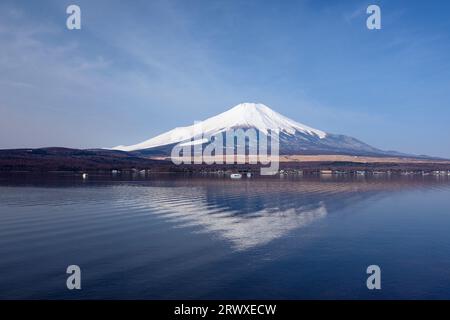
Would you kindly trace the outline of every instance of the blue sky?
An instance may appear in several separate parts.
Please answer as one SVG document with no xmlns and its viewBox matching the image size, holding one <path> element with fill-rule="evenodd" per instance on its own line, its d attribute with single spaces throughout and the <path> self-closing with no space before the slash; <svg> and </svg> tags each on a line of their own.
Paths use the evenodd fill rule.
<svg viewBox="0 0 450 320">
<path fill-rule="evenodd" d="M 421 1 L 202 1 L 197 0 L 171 1 L 67 1 L 61 0 L 49 1 L 1 0 L 0 8 L 0 148 L 59 146 L 90 148 L 134 144 L 177 126 L 188 125 L 224 111 L 240 102 L 262 102 L 292 119 L 325 131 L 350 135 L 382 149 L 450 157 L 450 26 L 448 1 L 425 2 Z M 369 4 L 379 4 L 382 12 L 382 30 L 373 31 L 366 29 L 366 9 Z M 80 5 L 82 13 L 82 30 L 69 31 L 66 27 L 66 7 L 70 4 Z"/>
</svg>

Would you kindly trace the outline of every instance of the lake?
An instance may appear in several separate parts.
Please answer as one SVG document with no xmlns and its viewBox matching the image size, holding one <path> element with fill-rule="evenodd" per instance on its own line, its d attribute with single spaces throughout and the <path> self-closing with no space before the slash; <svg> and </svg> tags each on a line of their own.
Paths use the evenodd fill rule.
<svg viewBox="0 0 450 320">
<path fill-rule="evenodd" d="M 217 176 L 151 175 L 145 177 L 91 175 L 85 181 L 78 175 L 50 174 L 46 176 L 19 174 L 0 176 L 0 299 L 368 299 L 450 299 L 450 178 L 446 176 L 388 176 L 356 177 L 348 176 L 245 178 L 238 180 Z M 66 267 L 77 264 L 81 269 L 82 290 L 66 289 Z M 377 264 L 381 269 L 381 290 L 368 290 L 366 267 Z"/>
</svg>

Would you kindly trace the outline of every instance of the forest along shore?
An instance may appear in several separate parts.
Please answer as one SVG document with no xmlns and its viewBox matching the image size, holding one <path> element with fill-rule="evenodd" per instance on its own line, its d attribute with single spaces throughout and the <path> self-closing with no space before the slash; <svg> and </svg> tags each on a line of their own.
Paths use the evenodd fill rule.
<svg viewBox="0 0 450 320">
<path fill-rule="evenodd" d="M 117 172 L 121 171 L 158 172 L 209 172 L 213 173 L 230 172 L 253 172 L 258 176 L 261 164 L 216 164 L 212 165 L 202 164 L 190 164 L 176 165 L 166 157 L 144 157 L 121 151 L 99 149 L 91 150 L 86 150 L 63 148 L 43 148 L 41 149 L 24 149 L 0 150 L 0 172 L 45 172 L 58 171 L 77 172 L 86 171 Z M 449 175 L 450 161 L 442 159 L 384 157 L 356 156 L 348 155 L 280 155 L 280 174 L 411 174 L 434 175 Z"/>
</svg>

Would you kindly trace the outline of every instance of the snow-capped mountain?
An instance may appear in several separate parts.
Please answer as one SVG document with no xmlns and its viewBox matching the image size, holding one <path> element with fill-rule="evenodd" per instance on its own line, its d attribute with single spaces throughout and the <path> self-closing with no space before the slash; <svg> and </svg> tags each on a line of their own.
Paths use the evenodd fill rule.
<svg viewBox="0 0 450 320">
<path fill-rule="evenodd" d="M 242 103 L 218 115 L 186 127 L 179 127 L 140 143 L 128 146 L 118 146 L 111 149 L 115 150 L 128 151 L 145 151 L 149 153 L 169 153 L 172 146 L 179 143 L 188 144 L 207 144 L 210 140 L 202 138 L 197 138 L 201 132 L 205 136 L 213 136 L 226 133 L 227 131 L 240 128 L 245 129 L 255 128 L 261 134 L 266 134 L 270 131 L 279 130 L 280 148 L 280 154 L 340 154 L 363 155 L 384 155 L 389 154 L 349 136 L 332 134 L 310 127 L 290 119 L 276 112 L 264 104 L 256 103 Z"/>
</svg>

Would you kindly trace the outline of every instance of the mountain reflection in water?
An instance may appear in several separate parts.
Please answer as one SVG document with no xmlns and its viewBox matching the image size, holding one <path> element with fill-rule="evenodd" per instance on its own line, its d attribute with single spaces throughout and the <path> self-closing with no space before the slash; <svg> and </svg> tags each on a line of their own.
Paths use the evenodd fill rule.
<svg viewBox="0 0 450 320">
<path fill-rule="evenodd" d="M 341 176 L 285 178 L 257 178 L 234 180 L 218 176 L 200 177 L 179 175 L 119 176 L 91 175 L 86 181 L 75 175 L 18 176 L 0 176 L 0 273 L 8 276 L 0 278 L 0 298 L 176 298 L 180 299 L 201 298 L 370 298 L 372 293 L 365 288 L 366 266 L 375 263 L 383 266 L 383 298 L 449 297 L 445 271 L 450 269 L 450 214 L 450 180 L 448 176 L 361 177 Z M 70 263 L 80 265 L 83 271 L 83 290 L 76 293 L 65 290 L 65 270 Z M 411 279 L 423 279 L 417 283 Z"/>
</svg>

